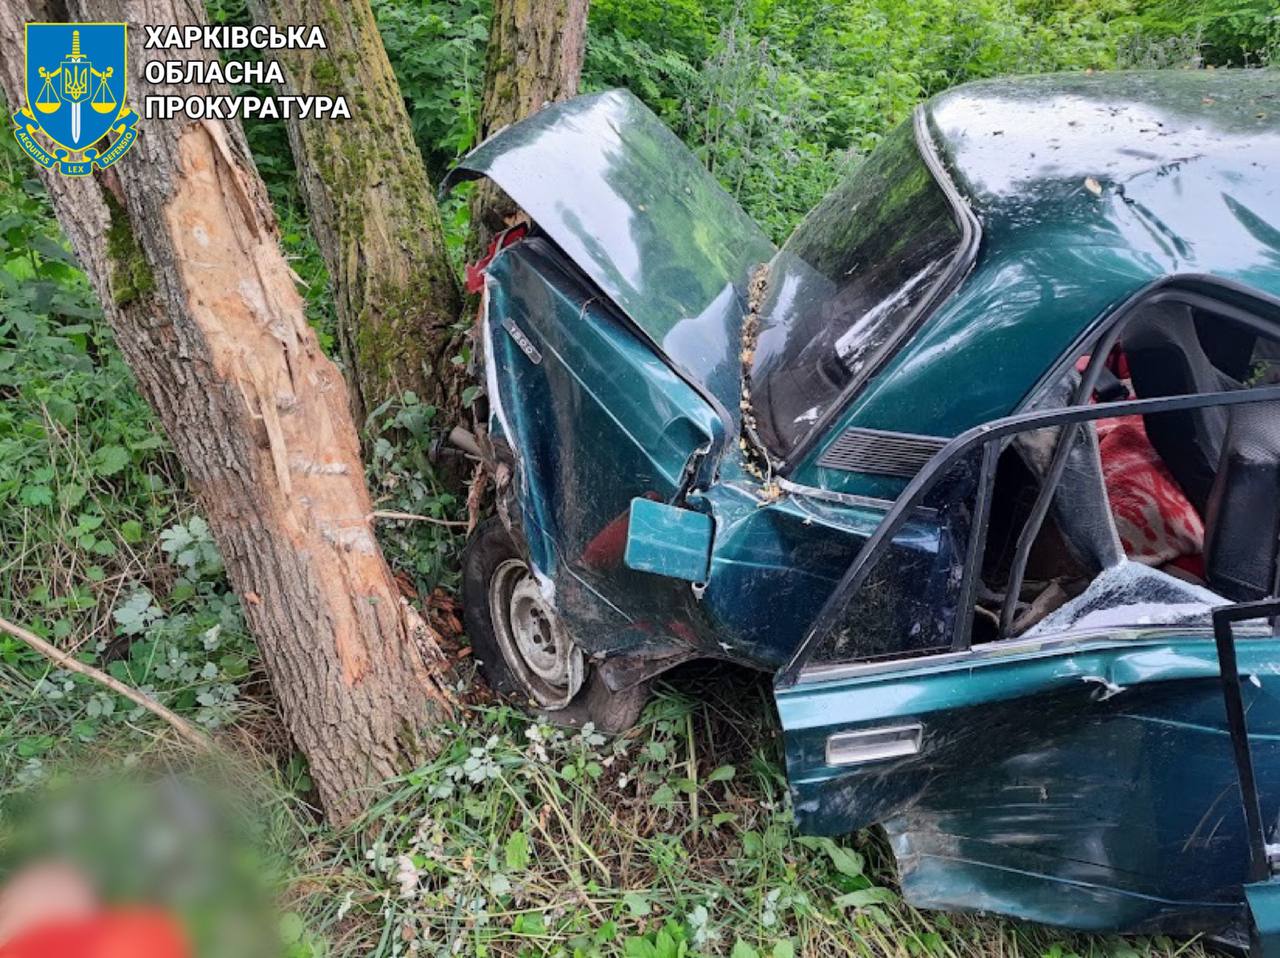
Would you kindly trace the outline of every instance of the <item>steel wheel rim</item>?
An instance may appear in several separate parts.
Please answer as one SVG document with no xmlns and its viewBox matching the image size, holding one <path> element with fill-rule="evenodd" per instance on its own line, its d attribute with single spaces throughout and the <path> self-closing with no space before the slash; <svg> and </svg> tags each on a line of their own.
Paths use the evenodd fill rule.
<svg viewBox="0 0 1280 958">
<path fill-rule="evenodd" d="M 490 615 L 496 639 L 506 662 L 532 700 L 544 709 L 564 708 L 582 686 L 583 656 L 566 632 L 525 562 L 519 559 L 508 559 L 499 564 L 490 578 L 488 593 Z"/>
</svg>

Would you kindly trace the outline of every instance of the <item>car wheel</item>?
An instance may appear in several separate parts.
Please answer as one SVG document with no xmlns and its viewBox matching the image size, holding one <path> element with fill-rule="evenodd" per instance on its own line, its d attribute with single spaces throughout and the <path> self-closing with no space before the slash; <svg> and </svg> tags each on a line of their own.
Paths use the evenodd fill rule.
<svg viewBox="0 0 1280 958">
<path fill-rule="evenodd" d="M 618 692 L 610 691 L 599 677 L 592 674 L 584 656 L 545 597 L 533 573 L 498 516 L 479 524 L 464 554 L 464 620 L 477 664 L 493 691 L 519 699 L 550 713 L 554 721 L 577 725 L 590 721 L 603 731 L 618 731 L 634 725 L 647 698 L 647 685 Z"/>
<path fill-rule="evenodd" d="M 499 519 L 495 517 L 479 526 L 464 555 L 464 615 L 475 658 L 491 687 L 502 694 L 522 696 L 538 707 L 550 710 L 565 708 L 583 685 L 584 658 L 541 591 L 540 585 Z"/>
</svg>

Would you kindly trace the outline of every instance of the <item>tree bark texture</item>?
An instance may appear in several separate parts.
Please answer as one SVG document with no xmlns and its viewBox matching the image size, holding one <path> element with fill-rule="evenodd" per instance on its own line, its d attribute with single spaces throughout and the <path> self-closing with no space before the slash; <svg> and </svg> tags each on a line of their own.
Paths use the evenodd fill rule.
<svg viewBox="0 0 1280 958">
<path fill-rule="evenodd" d="M 483 140 L 504 127 L 539 110 L 548 103 L 576 96 L 583 63 L 589 0 L 494 0 L 486 58 L 485 82 L 478 136 Z M 487 181 L 481 181 L 472 202 L 472 250 L 483 250 L 516 209 L 513 203 Z"/>
<path fill-rule="evenodd" d="M 287 77 L 286 93 L 346 96 L 353 118 L 332 124 L 294 117 L 285 121 L 313 231 L 328 267 L 337 307 L 338 338 L 353 386 L 353 401 L 358 423 L 381 403 L 410 389 L 441 410 L 441 422 L 452 422 L 459 414 L 463 369 L 450 361 L 458 347 L 453 330 L 461 310 L 460 294 L 448 260 L 437 203 L 410 126 L 402 95 L 384 48 L 368 0 L 317 3 L 313 0 L 250 0 L 256 22 L 281 26 L 318 23 L 324 30 L 328 48 L 278 52 Z"/>
<path fill-rule="evenodd" d="M 257 642 L 288 728 L 309 762 L 324 808 L 334 822 L 348 822 L 364 808 L 379 784 L 434 747 L 433 725 L 452 711 L 436 675 L 443 668 L 433 633 L 401 595 L 375 540 L 356 433 L 342 376 L 319 348 L 279 245 L 274 214 L 237 121 L 143 120 L 137 144 L 115 167 L 82 179 L 43 173 L 56 213 L 95 289 L 138 384 L 164 426 L 217 541 Z M 142 23 L 186 25 L 203 17 L 202 4 L 171 0 L 72 0 L 67 10 L 52 11 L 37 0 L 12 0 L 0 6 L 0 80 L 12 109 L 24 106 L 24 20 L 121 20 L 129 23 L 129 105 L 138 108 L 148 93 L 188 96 L 228 91 L 146 84 L 142 67 L 148 57 L 213 59 L 217 53 L 194 49 L 144 53 Z"/>
</svg>

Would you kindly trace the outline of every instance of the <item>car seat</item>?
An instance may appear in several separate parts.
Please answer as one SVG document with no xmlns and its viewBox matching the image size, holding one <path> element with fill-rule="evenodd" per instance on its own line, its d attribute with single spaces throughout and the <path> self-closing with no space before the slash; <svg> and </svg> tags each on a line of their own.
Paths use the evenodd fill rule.
<svg viewBox="0 0 1280 958">
<path fill-rule="evenodd" d="M 1074 438 L 1064 471 L 1052 501 L 1052 515 L 1071 556 L 1084 572 L 1092 576 L 1124 560 L 1124 552 L 1110 509 L 1099 450 L 1096 425 L 1085 422 L 1074 430 Z M 1043 480 L 1049 470 L 1062 431 L 1061 426 L 1020 433 L 1013 439 L 1013 446 L 1036 480 Z M 1080 374 L 1072 370 L 1044 390 L 1028 407 L 1035 410 L 1064 409 L 1072 402 L 1081 381 Z"/>
<path fill-rule="evenodd" d="M 1221 410 L 1228 414 L 1229 424 L 1207 511 L 1205 556 L 1208 583 L 1216 592 L 1235 601 L 1254 601 L 1274 594 L 1277 584 L 1277 553 L 1280 546 L 1280 418 L 1272 402 Z"/>
<path fill-rule="evenodd" d="M 1135 393 L 1140 399 L 1223 391 L 1241 387 L 1240 383 L 1215 367 L 1199 338 L 1192 308 L 1181 304 L 1161 303 L 1146 307 L 1125 331 L 1122 340 Z M 1216 478 L 1228 425 L 1228 409 L 1216 407 L 1144 415 L 1144 427 L 1151 442 L 1195 508 L 1204 516 Z M 1232 335 L 1223 323 L 1213 334 Z"/>
</svg>

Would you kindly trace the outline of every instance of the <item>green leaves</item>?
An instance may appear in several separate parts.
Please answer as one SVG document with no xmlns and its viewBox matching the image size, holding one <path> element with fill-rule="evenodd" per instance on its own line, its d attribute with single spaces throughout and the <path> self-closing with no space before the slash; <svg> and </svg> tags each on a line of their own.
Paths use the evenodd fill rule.
<svg viewBox="0 0 1280 958">
<path fill-rule="evenodd" d="M 73 482 L 62 485 L 58 491 L 58 498 L 59 504 L 65 508 L 73 508 L 81 502 L 86 494 L 87 490 L 85 486 L 78 483 Z"/>
<path fill-rule="evenodd" d="M 505 861 L 508 871 L 515 872 L 523 871 L 529 865 L 529 839 L 527 833 L 522 831 L 512 832 L 504 846 Z"/>
<path fill-rule="evenodd" d="M 459 520 L 464 503 L 444 486 L 429 452 L 440 431 L 435 406 L 422 402 L 413 392 L 406 392 L 377 406 L 366 418 L 366 432 L 372 440 L 372 453 L 365 464 L 368 481 L 382 509 L 448 520 Z M 433 589 L 456 580 L 457 556 L 463 543 L 457 528 L 442 524 L 382 522 L 378 524 L 379 542 L 393 567 L 410 575 L 420 594 L 428 595 Z"/>
<path fill-rule="evenodd" d="M 655 933 L 642 937 L 632 937 L 625 940 L 623 953 L 626 958 L 684 958 L 691 954 L 684 927 L 674 922 L 668 922 L 664 927 Z"/>
<path fill-rule="evenodd" d="M 1201 55 L 1216 63 L 1275 63 L 1280 52 L 1280 24 L 1273 0 L 1170 0 L 1030 3 L 1017 0 L 826 0 L 817 4 L 800 0 L 736 5 L 705 0 L 593 0 L 583 83 L 587 91 L 626 86 L 663 118 L 762 227 L 780 242 L 825 192 L 839 166 L 870 151 L 884 134 L 909 116 L 916 103 L 955 84 L 998 75 L 1114 67 L 1120 65 L 1184 67 Z"/>
<path fill-rule="evenodd" d="M 410 116 L 415 138 L 422 150 L 432 181 L 436 183 L 449 164 L 474 144 L 479 113 L 488 29 L 489 6 L 482 0 L 418 0 L 411 4 L 398 0 L 372 0 L 382 40 L 405 97 L 410 103 Z"/>
<path fill-rule="evenodd" d="M 0 554 L 10 560 L 0 581 L 0 615 L 16 616 L 64 648 L 75 642 L 79 655 L 92 661 L 112 638 L 138 639 L 160 623 L 160 610 L 147 593 L 138 595 L 151 551 L 144 530 L 161 528 L 190 495 L 175 481 L 160 432 L 117 348 L 93 292 L 68 247 L 30 163 L 10 138 L 0 138 L 0 409 Z M 5 663 L 41 690 L 38 709 L 23 709 L 21 722 L 0 722 L 0 772 L 12 776 L 14 760 L 26 761 L 12 745 L 15 730 L 34 718 L 58 727 L 58 752 L 95 738 L 102 726 L 126 722 L 133 710 L 86 683 L 48 679 L 49 664 L 23 648 L 5 651 Z M 23 785 L 39 779 L 33 766 L 16 772 Z M 111 618 L 111 603 L 118 600 L 120 619 Z"/>
<path fill-rule="evenodd" d="M 194 515 L 188 522 L 175 524 L 164 530 L 160 536 L 161 550 L 193 579 L 207 578 L 219 575 L 223 568 L 222 561 L 205 519 Z"/>
<path fill-rule="evenodd" d="M 800 836 L 796 840 L 801 846 L 822 852 L 826 855 L 837 872 L 849 878 L 860 878 L 864 873 L 864 858 L 855 851 L 841 846 L 830 838 L 815 836 Z"/>
<path fill-rule="evenodd" d="M 286 946 L 292 946 L 301 941 L 305 931 L 305 922 L 301 915 L 295 912 L 288 912 L 281 916 L 278 922 L 278 933 L 281 943 Z"/>
<path fill-rule="evenodd" d="M 631 917 L 641 917 L 648 916 L 652 911 L 650 897 L 640 892 L 631 891 L 624 894 L 622 898 L 622 905 Z"/>
<path fill-rule="evenodd" d="M 120 445 L 109 445 L 97 449 L 90 458 L 90 465 L 95 473 L 100 476 L 111 476 L 115 475 L 125 468 L 131 461 L 130 453 Z"/>
<path fill-rule="evenodd" d="M 162 611 L 156 605 L 150 592 L 145 589 L 138 589 L 123 602 L 117 605 L 112 615 L 122 635 L 131 636 L 140 635 L 153 623 L 162 616 Z"/>
<path fill-rule="evenodd" d="M 23 486 L 20 496 L 20 501 L 24 506 L 33 507 L 50 506 L 53 502 L 53 492 L 48 486 L 35 484 Z"/>
<path fill-rule="evenodd" d="M 878 905 L 894 904 L 899 898 L 892 890 L 882 887 L 870 887 L 864 889 L 839 896 L 833 900 L 833 905 L 838 909 L 858 909 Z"/>
</svg>

